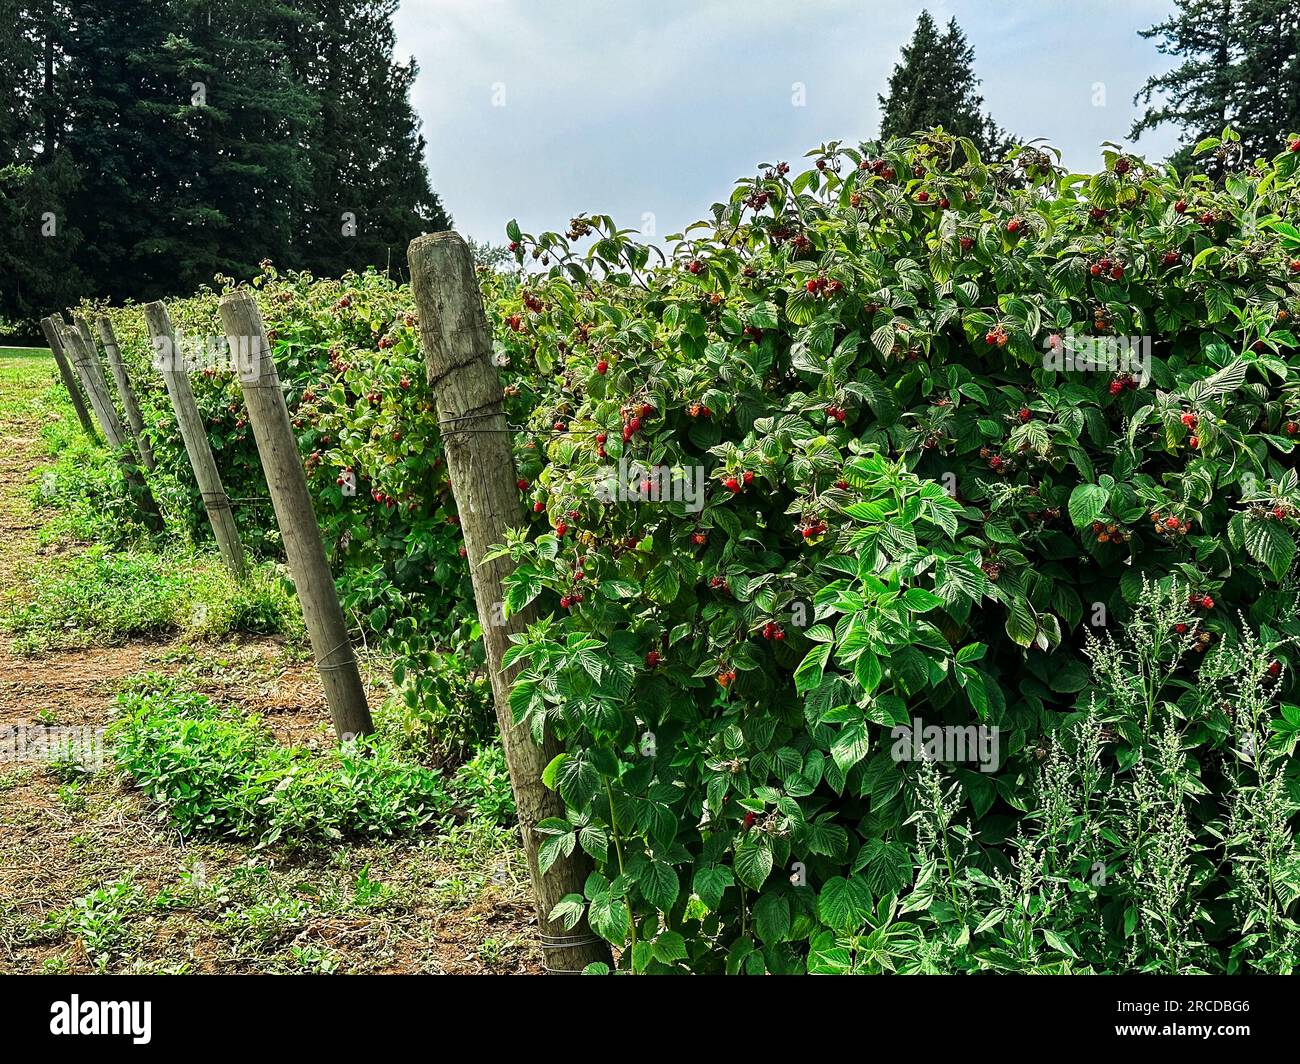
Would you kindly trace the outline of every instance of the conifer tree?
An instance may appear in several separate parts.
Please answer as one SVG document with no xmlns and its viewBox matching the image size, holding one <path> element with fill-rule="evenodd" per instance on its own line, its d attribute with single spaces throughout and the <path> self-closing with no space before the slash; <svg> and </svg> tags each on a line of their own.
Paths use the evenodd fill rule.
<svg viewBox="0 0 1300 1064">
<path fill-rule="evenodd" d="M 878 97 L 882 111 L 881 138 L 909 134 L 939 125 L 949 132 L 969 138 L 986 158 L 999 154 L 1005 144 L 1005 138 L 995 123 L 983 110 L 983 98 L 978 92 L 979 79 L 973 74 L 974 51 L 954 18 L 941 35 L 929 11 L 923 10 L 918 18 L 912 38 L 903 48 L 889 80 L 887 95 Z"/>
</svg>

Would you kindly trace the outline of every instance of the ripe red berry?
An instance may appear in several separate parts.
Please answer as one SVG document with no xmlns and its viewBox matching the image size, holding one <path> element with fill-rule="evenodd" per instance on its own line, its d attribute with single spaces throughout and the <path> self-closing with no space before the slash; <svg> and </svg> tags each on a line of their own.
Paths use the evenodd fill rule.
<svg viewBox="0 0 1300 1064">
<path fill-rule="evenodd" d="M 645 657 L 645 662 L 648 668 L 655 668 L 661 660 L 660 655 L 656 650 L 650 650 Z"/>
<path fill-rule="evenodd" d="M 754 476 L 753 472 L 749 471 L 744 471 L 742 475 L 742 481 L 746 486 L 752 483 Z"/>
<path fill-rule="evenodd" d="M 467 557 L 467 548 L 463 546 L 458 548 L 458 553 L 460 557 Z"/>
<path fill-rule="evenodd" d="M 563 421 L 556 421 L 553 426 L 554 430 L 561 433 L 567 431 L 567 424 Z"/>
<path fill-rule="evenodd" d="M 917 193 L 916 198 L 918 202 L 924 203 L 928 201 L 929 197 L 929 192 L 922 190 Z"/>
<path fill-rule="evenodd" d="M 1193 427 L 1197 424 L 1197 415 L 1190 412 L 1184 412 L 1181 416 L 1181 422 L 1184 426 Z"/>
<path fill-rule="evenodd" d="M 707 535 L 701 531 L 697 531 L 690 536 L 692 541 L 695 545 L 702 546 L 707 543 Z"/>
<path fill-rule="evenodd" d="M 968 251 L 974 246 L 974 239 L 970 237 L 961 237 L 959 240 L 959 244 L 962 251 Z"/>
<path fill-rule="evenodd" d="M 1175 212 L 1179 214 L 1185 213 L 1188 207 L 1186 201 L 1180 199 L 1175 203 L 1174 208 Z"/>
<path fill-rule="evenodd" d="M 562 521 L 556 525 L 555 530 L 557 537 L 564 537 L 568 530 L 568 524 Z"/>
<path fill-rule="evenodd" d="M 1293 153 L 1300 152 L 1300 137 L 1291 141 L 1288 146 L 1288 150 Z"/>
<path fill-rule="evenodd" d="M 1268 667 L 1268 671 L 1270 675 L 1275 676 L 1279 675 L 1281 670 L 1281 664 L 1277 661 L 1272 661 Z"/>
<path fill-rule="evenodd" d="M 950 205 L 950 201 L 945 197 L 943 197 L 938 200 L 938 204 L 939 208 L 944 210 L 948 209 Z"/>
<path fill-rule="evenodd" d="M 1177 252 L 1169 251 L 1164 254 L 1162 260 L 1164 265 L 1171 266 L 1179 263 L 1180 257 Z"/>
<path fill-rule="evenodd" d="M 848 490 L 850 486 L 848 480 L 840 479 L 835 482 L 835 487 L 841 490 Z"/>
<path fill-rule="evenodd" d="M 546 507 L 545 502 L 539 500 L 534 503 L 533 510 L 536 513 L 541 513 L 545 511 Z"/>
<path fill-rule="evenodd" d="M 1289 270 L 1293 273 L 1300 273 L 1300 260 L 1292 260 L 1289 264 Z"/>
<path fill-rule="evenodd" d="M 1023 224 L 1022 220 L 1017 217 L 1009 220 L 1006 226 L 1006 231 L 1011 234 L 1015 234 L 1022 228 Z"/>
<path fill-rule="evenodd" d="M 1197 436 L 1193 436 L 1189 438 L 1189 447 L 1193 449 L 1198 449 L 1199 445 L 1199 440 Z"/>
<path fill-rule="evenodd" d="M 603 359 L 597 362 L 596 367 L 598 374 L 605 375 L 608 369 L 608 362 Z"/>
<path fill-rule="evenodd" d="M 729 491 L 734 494 L 739 492 L 741 489 L 741 483 L 736 477 L 729 477 L 723 481 L 723 486 Z"/>
<path fill-rule="evenodd" d="M 1285 426 L 1285 431 L 1289 434 L 1294 435 L 1300 428 L 1295 421 L 1288 421 Z"/>
<path fill-rule="evenodd" d="M 1200 605 L 1205 609 L 1210 609 L 1214 607 L 1214 601 L 1211 596 L 1205 595 L 1201 600 Z"/>
<path fill-rule="evenodd" d="M 1114 167 L 1114 171 L 1119 174 L 1124 174 L 1128 172 L 1131 165 L 1128 159 L 1121 157 L 1116 160 Z"/>
<path fill-rule="evenodd" d="M 603 444 L 607 442 L 607 434 L 602 432 L 603 433 L 598 433 L 595 437 L 595 441 L 599 444 Z"/>
<path fill-rule="evenodd" d="M 1181 635 L 1186 633 L 1188 629 L 1188 625 L 1180 622 L 1174 626 L 1176 633 Z"/>
<path fill-rule="evenodd" d="M 1018 413 L 1018 417 L 1021 422 L 1025 423 L 1031 420 L 1032 415 L 1030 409 L 1022 407 Z"/>
</svg>

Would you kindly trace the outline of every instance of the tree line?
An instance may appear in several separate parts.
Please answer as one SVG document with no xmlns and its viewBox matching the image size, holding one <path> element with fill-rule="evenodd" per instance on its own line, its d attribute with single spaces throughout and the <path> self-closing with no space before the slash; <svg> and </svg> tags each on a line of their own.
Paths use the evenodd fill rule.
<svg viewBox="0 0 1300 1064">
<path fill-rule="evenodd" d="M 1300 132 L 1300 0 L 1180 0 L 1167 18 L 1139 34 L 1156 43 L 1156 51 L 1177 61 L 1169 71 L 1149 77 L 1133 100 L 1143 111 L 1128 133 L 1135 142 L 1148 132 L 1169 124 L 1180 131 L 1180 147 L 1170 160 L 1180 171 L 1192 167 L 1192 150 L 1199 141 L 1219 134 L 1230 124 L 1241 137 L 1241 152 L 1246 162 L 1281 151 L 1288 132 Z M 984 110 L 974 66 L 974 51 L 954 18 L 941 32 L 931 15 L 923 9 L 890 77 L 886 95 L 879 96 L 882 138 L 940 125 L 950 132 L 970 138 L 985 156 L 995 155 L 1009 143 L 1007 136 Z M 1208 158 L 1204 164 L 1217 171 L 1230 160 Z"/>
<path fill-rule="evenodd" d="M 0 319 L 27 323 L 86 294 L 146 301 L 193 290 L 219 274 L 246 279 L 262 259 L 328 276 L 369 265 L 404 271 L 406 245 L 418 233 L 448 228 L 451 222 L 432 188 L 423 159 L 425 143 L 409 98 L 418 67 L 394 59 L 393 0 L 0 0 Z"/>
</svg>

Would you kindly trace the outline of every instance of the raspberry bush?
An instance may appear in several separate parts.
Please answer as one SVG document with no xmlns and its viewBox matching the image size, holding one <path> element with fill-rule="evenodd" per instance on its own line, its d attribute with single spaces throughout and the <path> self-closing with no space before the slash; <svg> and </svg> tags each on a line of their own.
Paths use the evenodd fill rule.
<svg viewBox="0 0 1300 1064">
<path fill-rule="evenodd" d="M 1123 623 L 1149 580 L 1186 598 L 1169 634 L 1175 678 L 1190 689 L 1210 647 L 1240 639 L 1241 618 L 1262 631 L 1276 692 L 1297 631 L 1293 569 L 1298 490 L 1292 459 L 1300 401 L 1289 357 L 1300 269 L 1295 156 L 1287 153 L 1211 184 L 1108 150 L 1103 173 L 1066 174 L 1051 153 L 1026 146 L 989 165 L 966 142 L 936 133 L 875 146 L 822 145 L 805 171 L 769 164 L 676 241 L 670 260 L 601 216 L 576 218 L 568 234 L 509 232 L 518 261 L 545 268 L 500 305 L 499 340 L 512 362 L 548 382 L 519 447 L 533 502 L 531 529 L 503 546 L 518 562 L 508 605 L 541 602 L 545 616 L 512 651 L 525 668 L 511 698 L 517 715 L 558 732 L 568 749 L 547 771 L 571 812 L 544 826 L 549 857 L 583 847 L 599 870 L 562 908 L 574 922 L 584 912 L 633 970 L 799 971 L 829 963 L 818 954 L 854 928 L 886 930 L 897 907 L 927 913 L 940 940 L 961 945 L 949 967 L 970 967 L 996 932 L 963 915 L 926 860 L 925 809 L 948 808 L 943 824 L 969 823 L 965 860 L 980 869 L 1008 867 L 1007 840 L 1034 806 L 1037 771 L 1057 735 L 1102 696 L 1082 653 L 1089 633 Z M 1193 754 L 1191 778 L 1210 773 L 1234 738 L 1225 708 L 1167 707 L 1152 695 L 1141 713 L 1104 701 L 1107 765 L 1120 774 L 1145 760 L 1167 713 Z M 999 729 L 1000 770 L 900 759 L 890 730 L 913 720 Z M 1086 338 L 1149 337 L 1150 359 L 1098 372 L 1063 361 Z M 665 486 L 697 469 L 707 486 L 699 509 Z M 1193 812 L 1208 839 L 1222 810 L 1210 801 Z M 631 463 L 619 493 L 601 487 L 618 462 Z M 1211 900 L 1230 889 L 1209 874 L 1198 887 Z"/>
<path fill-rule="evenodd" d="M 517 561 L 505 608 L 542 612 L 510 654 L 523 668 L 510 700 L 517 717 L 557 732 L 567 749 L 546 771 L 568 814 L 545 824 L 544 865 L 581 847 L 598 869 L 560 911 L 574 925 L 584 914 L 629 971 L 1288 970 L 1296 951 L 1297 710 L 1289 699 L 1298 607 L 1294 560 L 1300 493 L 1292 458 L 1300 425 L 1300 388 L 1289 364 L 1300 285 L 1296 155 L 1288 151 L 1211 183 L 1110 150 L 1100 174 L 1067 174 L 1050 151 L 1024 146 L 986 164 L 968 142 L 936 132 L 874 145 L 822 144 L 802 170 L 767 164 L 663 252 L 599 215 L 576 217 L 566 233 L 508 233 L 518 272 L 480 271 L 515 442 L 526 526 L 499 548 Z M 432 651 L 453 644 L 474 656 L 469 588 L 407 289 L 373 273 L 327 282 L 267 269 L 255 282 L 346 607 L 393 652 L 410 707 L 432 712 L 451 688 Z M 195 381 L 229 494 L 241 500 L 265 493 L 234 377 L 219 369 Z M 146 396 L 168 509 L 202 536 L 201 510 L 160 392 Z M 996 735 L 994 761 L 909 756 L 893 732 L 915 721 Z M 216 336 L 215 291 L 171 306 L 178 330 Z M 278 551 L 270 507 L 239 503 L 240 528 L 262 554 Z M 149 354 L 137 311 L 110 311 L 140 380 Z M 1266 855 L 1239 875 L 1234 854 Z"/>
</svg>

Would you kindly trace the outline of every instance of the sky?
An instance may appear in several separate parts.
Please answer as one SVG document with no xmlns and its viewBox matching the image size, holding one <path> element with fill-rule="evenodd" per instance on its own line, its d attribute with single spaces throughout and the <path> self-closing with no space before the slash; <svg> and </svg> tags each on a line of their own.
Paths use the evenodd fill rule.
<svg viewBox="0 0 1300 1064">
<path fill-rule="evenodd" d="M 421 66 L 412 100 L 422 120 L 432 181 L 462 235 L 502 244 L 506 222 L 516 217 L 525 232 L 563 231 L 578 212 L 610 214 L 618 224 L 660 239 L 707 215 L 710 205 L 728 196 L 737 178 L 753 175 L 760 162 L 797 161 L 825 140 L 857 141 L 878 134 L 880 94 L 923 6 L 943 25 L 955 15 L 973 47 L 986 108 L 998 123 L 1020 138 L 1046 138 L 1074 171 L 1094 168 L 1104 141 L 1124 142 L 1137 110 L 1132 99 L 1148 76 L 1172 65 L 1137 33 L 1161 20 L 1172 8 L 1171 0 L 951 0 L 926 4 L 877 0 L 403 0 L 395 19 L 398 58 L 414 57 Z M 1161 159 L 1176 147 L 1177 131 L 1167 128 L 1142 136 L 1137 151 Z"/>
</svg>

